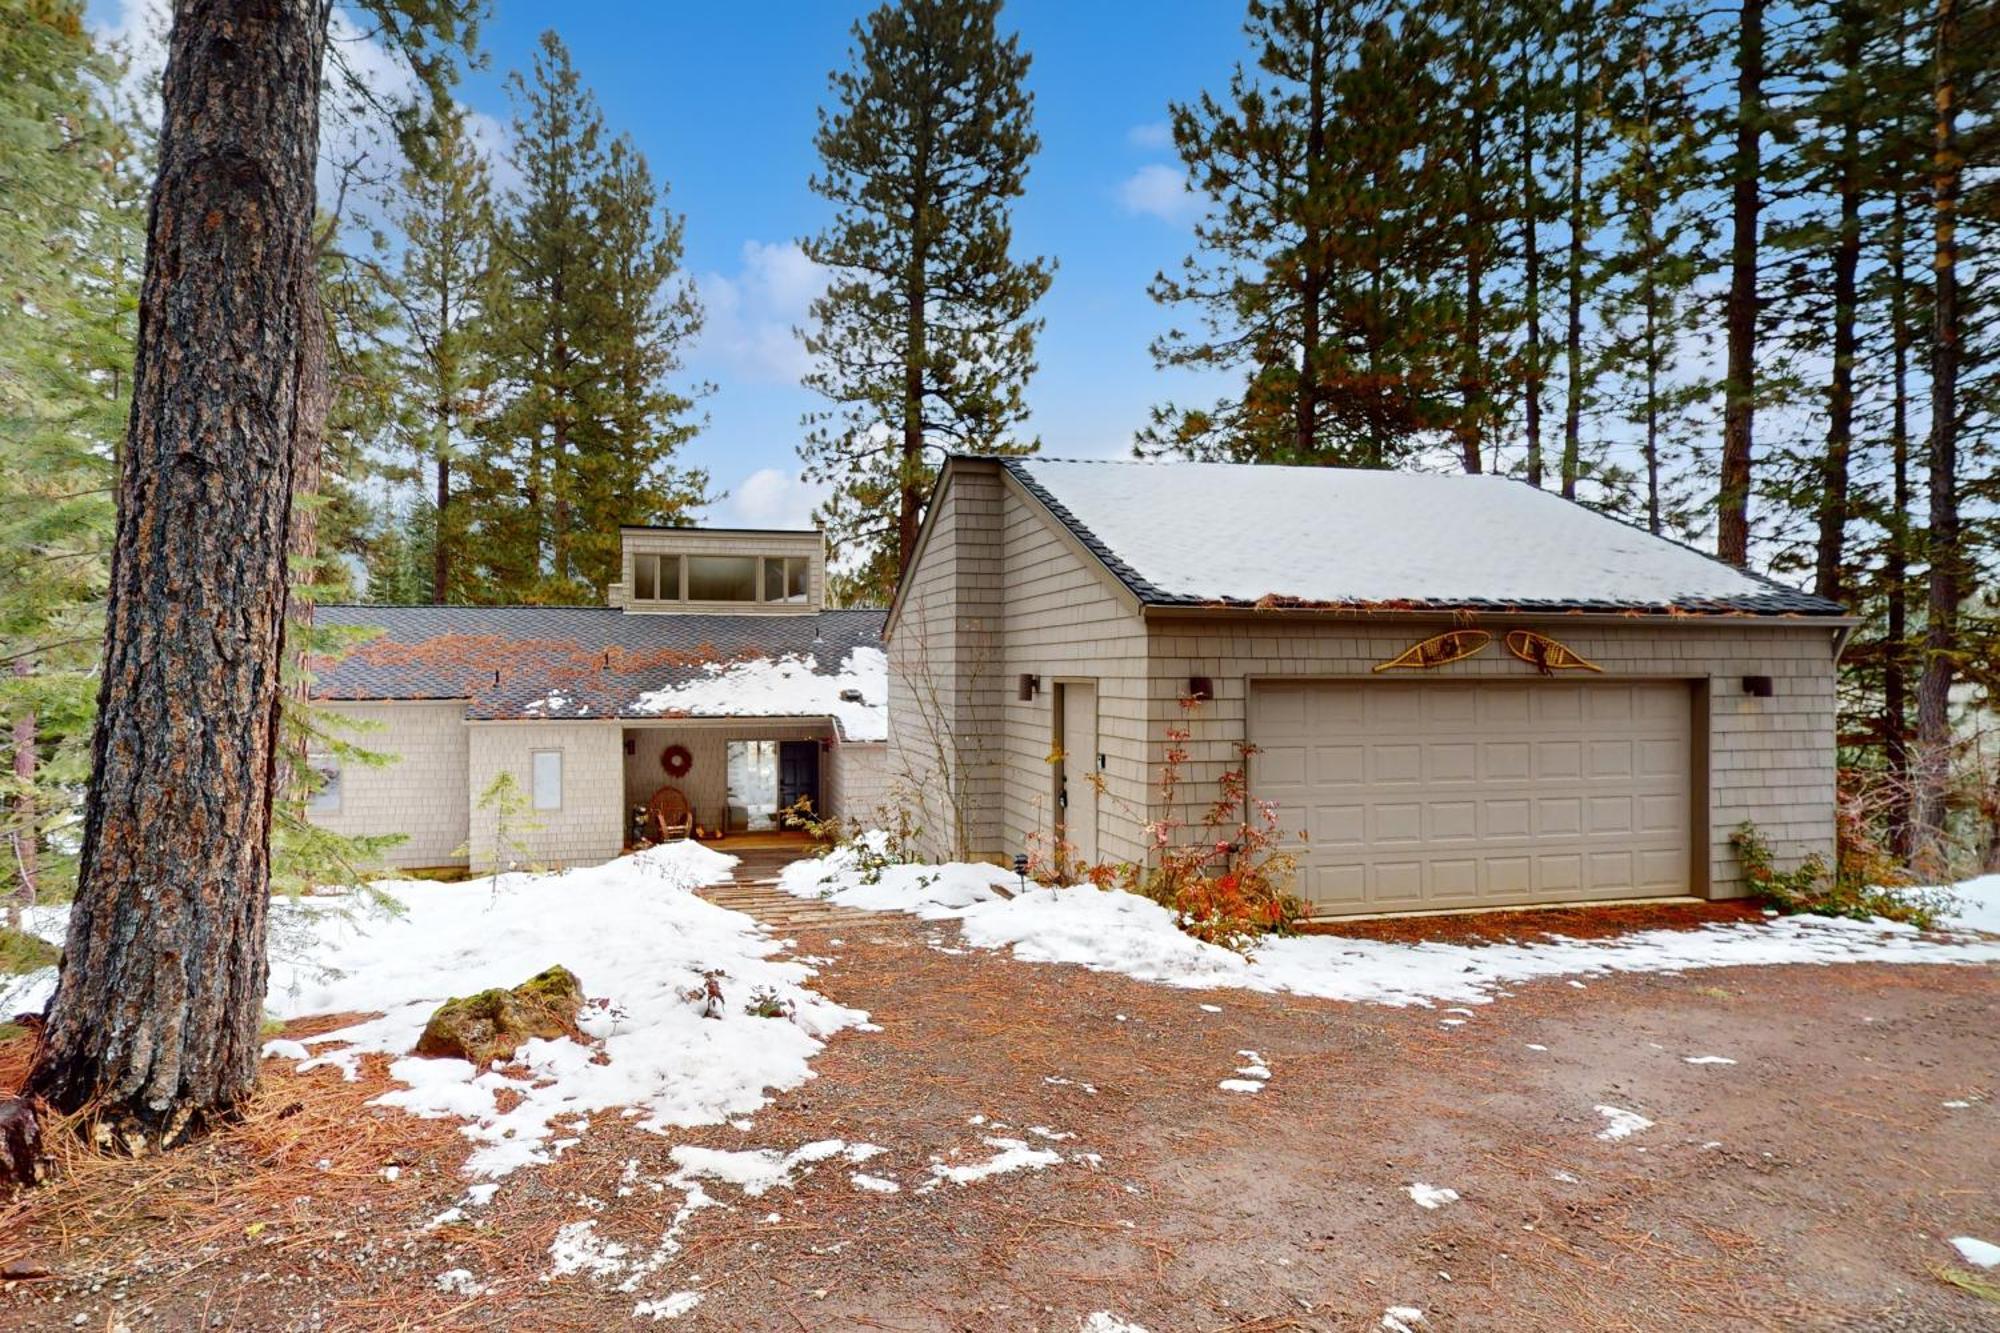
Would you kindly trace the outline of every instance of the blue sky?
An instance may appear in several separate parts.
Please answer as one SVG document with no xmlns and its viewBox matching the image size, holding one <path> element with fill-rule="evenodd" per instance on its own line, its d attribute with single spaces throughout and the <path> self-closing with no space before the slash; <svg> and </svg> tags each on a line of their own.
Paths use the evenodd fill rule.
<svg viewBox="0 0 2000 1333">
<path fill-rule="evenodd" d="M 709 327 L 689 360 L 690 377 L 714 382 L 709 426 L 685 454 L 733 494 L 709 516 L 715 522 L 789 526 L 806 522 L 812 498 L 796 481 L 800 414 L 820 401 L 797 384 L 802 358 L 788 331 L 802 317 L 814 278 L 791 244 L 819 227 L 828 211 L 806 184 L 816 162 L 811 142 L 829 71 L 848 60 L 850 27 L 866 7 L 796 0 L 760 5 L 590 3 L 559 5 L 498 0 L 482 40 L 491 66 L 468 79 L 463 98 L 479 111 L 505 121 L 504 72 L 526 64 L 540 31 L 556 28 L 614 128 L 632 134 L 687 221 L 687 258 L 709 308 Z M 1164 1 L 1126 6 L 1015 0 L 1002 15 L 1034 57 L 1030 80 L 1043 147 L 1015 213 L 1018 253 L 1054 255 L 1061 266 L 1041 309 L 1048 322 L 1028 398 L 1044 451 L 1060 455 L 1125 454 L 1150 405 L 1192 383 L 1154 371 L 1146 346 L 1169 318 L 1145 293 L 1151 275 L 1186 254 L 1190 219 L 1165 131 L 1167 103 L 1222 84 L 1242 47 L 1240 4 Z"/>
</svg>

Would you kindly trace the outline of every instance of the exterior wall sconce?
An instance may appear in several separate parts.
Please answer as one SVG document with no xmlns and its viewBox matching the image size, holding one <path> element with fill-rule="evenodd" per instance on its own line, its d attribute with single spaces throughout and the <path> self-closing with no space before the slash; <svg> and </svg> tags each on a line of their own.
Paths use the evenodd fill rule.
<svg viewBox="0 0 2000 1333">
<path fill-rule="evenodd" d="M 1774 694 L 1774 686 L 1773 677 L 1766 675 L 1743 676 L 1742 683 L 1743 692 L 1747 695 L 1760 698 L 1771 698 Z"/>
<path fill-rule="evenodd" d="M 1032 673 L 1021 673 L 1018 682 L 1018 700 L 1025 702 L 1032 701 L 1036 696 L 1040 687 L 1040 676 Z"/>
<path fill-rule="evenodd" d="M 1214 696 L 1213 678 L 1204 676 L 1190 676 L 1187 685 L 1187 694 L 1190 699 L 1201 702 L 1213 701 Z"/>
</svg>

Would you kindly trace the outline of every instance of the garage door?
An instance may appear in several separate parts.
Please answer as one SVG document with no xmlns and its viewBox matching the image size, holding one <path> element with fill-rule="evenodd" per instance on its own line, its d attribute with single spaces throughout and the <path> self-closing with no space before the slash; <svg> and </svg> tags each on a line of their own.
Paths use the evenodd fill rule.
<svg viewBox="0 0 2000 1333">
<path fill-rule="evenodd" d="M 1251 783 L 1254 796 L 1277 802 L 1287 829 L 1305 828 L 1298 888 L 1320 914 L 1603 899 L 1687 893 L 1691 813 L 1691 694 L 1685 685 L 1534 680 L 1516 683 L 1322 682 L 1253 684 L 1250 695 Z"/>
</svg>

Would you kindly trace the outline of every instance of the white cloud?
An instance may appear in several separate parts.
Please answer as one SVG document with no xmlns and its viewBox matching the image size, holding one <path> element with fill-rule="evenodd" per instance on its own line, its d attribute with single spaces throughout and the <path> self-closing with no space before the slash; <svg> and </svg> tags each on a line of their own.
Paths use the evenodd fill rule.
<svg viewBox="0 0 2000 1333">
<path fill-rule="evenodd" d="M 1187 187 L 1184 174 L 1179 169 L 1160 164 L 1149 164 L 1140 168 L 1118 185 L 1118 198 L 1129 212 L 1152 215 L 1170 222 L 1179 222 L 1191 216 L 1197 210 L 1197 201 Z"/>
<path fill-rule="evenodd" d="M 755 471 L 733 487 L 725 498 L 708 509 L 701 522 L 711 526 L 775 529 L 800 529 L 813 527 L 811 512 L 824 496 L 826 488 L 800 480 L 798 474 L 774 467 L 765 467 Z"/>
<path fill-rule="evenodd" d="M 1170 123 L 1163 121 L 1156 121 L 1133 126 L 1127 133 L 1127 142 L 1136 147 L 1149 150 L 1162 150 L 1172 147 L 1172 133 Z"/>
<path fill-rule="evenodd" d="M 739 381 L 796 383 L 811 364 L 793 329 L 806 321 L 809 304 L 826 288 L 827 271 L 807 257 L 794 241 L 764 243 L 752 239 L 742 244 L 740 269 L 733 276 L 709 271 L 696 280 L 707 313 L 698 353 Z"/>
</svg>

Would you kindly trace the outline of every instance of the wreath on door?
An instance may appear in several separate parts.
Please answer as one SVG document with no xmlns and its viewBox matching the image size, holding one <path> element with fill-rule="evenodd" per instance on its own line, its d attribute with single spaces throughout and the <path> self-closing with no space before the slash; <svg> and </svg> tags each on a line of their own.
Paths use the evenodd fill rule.
<svg viewBox="0 0 2000 1333">
<path fill-rule="evenodd" d="M 691 770 L 692 758 L 690 751 L 684 745 L 674 744 L 668 746 L 663 752 L 661 761 L 663 768 L 668 775 L 677 779 L 685 776 Z"/>
</svg>

